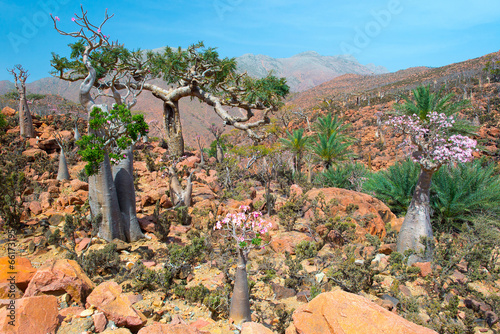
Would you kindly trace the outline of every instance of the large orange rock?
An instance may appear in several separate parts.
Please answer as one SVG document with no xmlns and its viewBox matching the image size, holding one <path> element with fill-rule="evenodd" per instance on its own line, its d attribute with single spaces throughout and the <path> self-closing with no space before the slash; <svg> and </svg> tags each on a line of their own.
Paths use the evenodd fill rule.
<svg viewBox="0 0 500 334">
<path fill-rule="evenodd" d="M 113 321 L 117 326 L 130 328 L 131 330 L 136 331 L 142 327 L 147 321 L 146 317 L 139 311 L 134 308 L 126 295 L 122 293 L 121 287 L 115 282 L 111 281 L 100 283 L 87 298 L 87 304 L 94 305 L 97 309 L 105 314 L 107 319 Z"/>
<path fill-rule="evenodd" d="M 44 294 L 60 295 L 67 293 L 78 303 L 83 306 L 85 299 L 95 286 L 75 260 L 59 259 L 50 262 L 39 268 L 25 291 L 25 297 L 29 297 Z"/>
<path fill-rule="evenodd" d="M 37 296 L 35 297 L 22 298 L 15 301 L 15 310 L 9 308 L 12 304 L 0 310 L 0 333 L 5 334 L 54 334 L 58 325 L 58 305 L 56 296 Z"/>
<path fill-rule="evenodd" d="M 14 282 L 18 288 L 24 291 L 35 274 L 36 273 L 36 269 L 32 267 L 30 260 L 26 258 L 16 256 L 14 259 L 9 259 L 9 257 L 4 257 L 0 258 L 0 283 L 11 283 L 14 277 Z"/>
<path fill-rule="evenodd" d="M 198 334 L 207 333 L 201 331 L 194 327 L 188 325 L 182 324 L 165 324 L 155 323 L 141 329 L 137 334 Z"/>
<path fill-rule="evenodd" d="M 287 252 L 291 254 L 295 254 L 295 248 L 297 244 L 304 240 L 309 241 L 313 241 L 313 239 L 304 233 L 299 232 L 295 231 L 289 232 L 284 232 L 273 238 L 270 244 L 271 248 L 277 253 L 282 253 Z"/>
<path fill-rule="evenodd" d="M 324 212 L 328 215 L 335 216 L 350 216 L 354 221 L 358 223 L 357 230 L 357 235 L 363 236 L 367 233 L 383 238 L 386 234 L 385 223 L 392 223 L 398 219 L 383 202 L 367 194 L 345 189 L 337 188 L 322 188 L 320 189 L 312 189 L 306 193 L 307 198 L 311 200 L 317 197 L 318 195 L 323 194 L 326 203 L 332 203 L 330 212 Z"/>
<path fill-rule="evenodd" d="M 7 106 L 3 108 L 1 112 L 4 116 L 9 117 L 15 116 L 16 112 L 15 110 Z"/>
<path fill-rule="evenodd" d="M 178 169 L 176 170 L 180 170 L 184 167 L 182 166 L 186 166 L 191 169 L 196 167 L 197 164 L 201 162 L 201 161 L 200 157 L 196 156 L 190 156 L 177 164 L 176 168 Z"/>
<path fill-rule="evenodd" d="M 293 314 L 293 324 L 295 327 L 295 333 L 306 334 L 399 334 L 403 333 L 408 334 L 437 334 L 435 331 L 412 323 L 361 296 L 345 292 L 341 290 L 337 290 L 331 292 L 323 293 L 319 295 L 307 304 L 300 306 Z"/>
</svg>

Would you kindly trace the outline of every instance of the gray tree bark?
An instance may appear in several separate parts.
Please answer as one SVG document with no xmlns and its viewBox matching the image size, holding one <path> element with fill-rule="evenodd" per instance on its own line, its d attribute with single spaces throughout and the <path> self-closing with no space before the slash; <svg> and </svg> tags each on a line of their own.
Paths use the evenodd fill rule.
<svg viewBox="0 0 500 334">
<path fill-rule="evenodd" d="M 99 173 L 89 177 L 89 203 L 93 217 L 100 213 L 102 214 L 102 221 L 99 230 L 99 237 L 109 241 L 117 238 L 121 240 L 127 241 L 125 230 L 126 223 L 119 204 L 117 192 L 113 178 L 113 175 L 108 155 L 105 154 L 104 162 L 100 165 Z"/>
<path fill-rule="evenodd" d="M 432 260 L 432 247 L 430 242 L 433 238 L 432 227 L 430 221 L 430 194 L 431 178 L 435 171 L 422 168 L 412 199 L 404 219 L 403 224 L 399 233 L 397 243 L 397 252 L 404 253 L 408 248 L 419 252 L 411 256 L 408 260 L 409 265 L 416 262 L 423 262 Z M 423 245 L 421 241 L 422 237 L 427 238 L 427 243 Z"/>
<path fill-rule="evenodd" d="M 70 179 L 70 175 L 68 169 L 67 163 L 63 147 L 61 145 L 61 150 L 59 156 L 59 164 L 58 169 L 57 180 L 68 180 Z"/>
<path fill-rule="evenodd" d="M 136 202 L 133 172 L 133 148 L 131 147 L 122 153 L 128 157 L 120 161 L 117 165 L 113 166 L 113 172 L 114 182 L 117 193 L 119 207 L 123 216 L 124 226 L 124 231 L 127 241 L 132 242 L 144 238 L 144 234 L 141 231 L 136 212 Z"/>
<path fill-rule="evenodd" d="M 230 312 L 229 316 L 233 320 L 235 324 L 239 324 L 243 322 L 247 322 L 251 321 L 251 315 L 249 297 L 248 278 L 247 280 L 246 263 L 247 263 L 246 254 L 245 255 L 242 249 L 238 249 L 238 262 L 235 277 L 235 282 L 230 307 Z"/>
<path fill-rule="evenodd" d="M 164 103 L 164 117 L 166 133 L 166 141 L 168 145 L 168 150 L 170 154 L 176 157 L 182 156 L 184 153 L 184 142 L 182 134 L 182 129 L 179 111 L 179 105 L 178 101 L 169 101 Z"/>
</svg>

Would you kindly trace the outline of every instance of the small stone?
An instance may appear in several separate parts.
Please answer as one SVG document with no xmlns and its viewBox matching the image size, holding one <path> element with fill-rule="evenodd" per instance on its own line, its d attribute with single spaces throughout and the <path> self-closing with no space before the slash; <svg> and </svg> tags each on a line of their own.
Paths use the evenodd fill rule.
<svg viewBox="0 0 500 334">
<path fill-rule="evenodd" d="M 80 313 L 80 317 L 86 317 L 90 316 L 94 314 L 94 309 L 88 309 L 84 310 L 84 311 Z"/>
<path fill-rule="evenodd" d="M 318 284 L 322 282 L 326 275 L 324 275 L 326 274 L 322 272 L 320 273 L 319 273 L 315 275 L 315 279 Z"/>
<path fill-rule="evenodd" d="M 360 259 L 354 261 L 355 265 L 360 266 L 364 265 L 364 260 Z"/>
</svg>

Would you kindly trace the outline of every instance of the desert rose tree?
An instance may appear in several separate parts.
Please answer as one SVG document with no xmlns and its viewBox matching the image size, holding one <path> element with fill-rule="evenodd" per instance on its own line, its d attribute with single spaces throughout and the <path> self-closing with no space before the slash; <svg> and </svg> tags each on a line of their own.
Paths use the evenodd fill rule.
<svg viewBox="0 0 500 334">
<path fill-rule="evenodd" d="M 33 125 L 32 118 L 28 105 L 26 95 L 26 80 L 29 75 L 27 70 L 20 65 L 17 65 L 13 68 L 8 70 L 14 77 L 14 84 L 19 96 L 19 115 L 20 135 L 27 138 L 35 138 L 35 133 Z"/>
<path fill-rule="evenodd" d="M 126 59 L 130 54 L 124 53 L 121 46 L 109 42 L 109 37 L 102 32 L 103 25 L 111 18 L 107 13 L 100 25 L 95 25 L 88 21 L 87 12 L 82 8 L 82 15 L 76 15 L 71 19 L 78 27 L 78 31 L 68 33 L 58 28 L 59 17 L 51 15 L 56 31 L 62 35 L 78 39 L 77 43 L 71 44 L 73 62 L 54 54 L 51 63 L 54 68 L 53 73 L 64 80 L 71 81 L 83 80 L 80 86 L 79 99 L 89 114 L 89 133 L 78 142 L 83 160 L 87 161 L 86 171 L 89 176 L 89 202 L 93 215 L 102 214 L 103 219 L 99 228 L 99 237 L 109 241 L 116 238 L 126 241 L 134 241 L 143 237 L 137 220 L 135 202 L 135 192 L 133 182 L 133 144 L 140 136 L 146 134 L 147 126 L 141 114 L 132 116 L 129 109 L 135 105 L 137 95 L 141 94 L 143 82 L 138 82 L 132 78 L 126 68 Z M 90 92 L 97 92 L 96 96 L 104 96 L 115 100 L 112 109 L 105 104 L 97 104 Z M 106 88 L 111 88 L 109 93 L 102 92 Z"/>
<path fill-rule="evenodd" d="M 246 268 L 247 261 L 249 252 L 253 249 L 264 247 L 262 236 L 266 234 L 271 225 L 270 223 L 266 222 L 262 219 L 262 213 L 257 211 L 249 212 L 250 208 L 247 206 L 240 206 L 240 213 L 228 213 L 224 219 L 216 223 L 213 230 L 221 230 L 236 243 L 238 258 L 233 292 L 230 305 L 230 311 L 229 316 L 237 324 L 251 321 L 251 317 L 248 282 Z"/>
<path fill-rule="evenodd" d="M 412 250 L 416 253 L 410 256 L 407 262 L 428 261 L 432 259 L 432 244 L 433 234 L 430 219 L 430 191 L 432 175 L 443 165 L 453 162 L 465 162 L 471 160 L 476 146 L 476 141 L 461 134 L 469 133 L 472 128 L 466 122 L 457 120 L 454 115 L 465 108 L 468 101 L 452 102 L 453 94 L 442 96 L 438 93 L 430 93 L 430 87 L 421 86 L 413 90 L 413 99 L 406 98 L 406 103 L 397 106 L 398 114 L 390 118 L 388 124 L 394 127 L 396 131 L 406 136 L 405 143 L 411 149 L 412 157 L 420 165 L 421 169 L 418 181 L 397 240 L 397 251 L 403 253 L 408 250 Z"/>
</svg>

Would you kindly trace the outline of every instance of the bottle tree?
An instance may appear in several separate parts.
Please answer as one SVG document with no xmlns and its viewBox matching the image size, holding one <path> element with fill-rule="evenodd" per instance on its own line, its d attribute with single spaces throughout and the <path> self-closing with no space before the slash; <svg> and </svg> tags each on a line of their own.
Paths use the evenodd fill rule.
<svg viewBox="0 0 500 334">
<path fill-rule="evenodd" d="M 117 43 L 110 43 L 109 38 L 102 31 L 103 26 L 113 15 L 109 16 L 106 11 L 104 19 L 98 26 L 90 22 L 82 6 L 80 15 L 76 15 L 71 19 L 78 27 L 78 31 L 66 32 L 58 28 L 59 17 L 51 15 L 56 31 L 61 35 L 76 38 L 77 42 L 71 44 L 71 60 L 54 54 L 51 63 L 54 69 L 53 74 L 64 80 L 71 81 L 83 80 L 80 86 L 79 98 L 81 104 L 89 114 L 89 130 L 87 135 L 77 142 L 83 160 L 88 162 L 85 168 L 89 178 L 89 201 L 92 215 L 102 214 L 102 221 L 99 228 L 99 236 L 108 241 L 117 238 L 126 241 L 133 241 L 143 237 L 137 220 L 135 202 L 135 192 L 133 182 L 133 143 L 148 131 L 142 115 L 131 115 L 130 110 L 136 103 L 137 97 L 142 91 L 142 83 L 132 78 L 127 69 L 127 60 L 134 56 Z M 107 104 L 97 104 L 95 98 L 100 96 L 113 99 L 114 104 L 110 109 Z M 106 88 L 111 92 L 103 93 Z"/>
<path fill-rule="evenodd" d="M 27 70 L 18 64 L 13 68 L 8 70 L 14 77 L 14 81 L 15 87 L 18 93 L 19 99 L 19 115 L 20 135 L 27 138 L 35 138 L 35 133 L 32 118 L 28 105 L 26 95 L 26 81 L 29 75 Z"/>
<path fill-rule="evenodd" d="M 397 241 L 397 251 L 401 253 L 411 250 L 416 254 L 411 255 L 407 262 L 428 261 L 432 259 L 432 244 L 433 234 L 430 219 L 430 191 L 432 175 L 439 170 L 442 165 L 453 162 L 465 162 L 471 160 L 476 145 L 476 141 L 462 134 L 470 133 L 473 128 L 468 122 L 458 119 L 453 115 L 467 107 L 467 101 L 453 102 L 453 93 L 442 96 L 441 92 L 437 93 L 430 93 L 430 86 L 421 86 L 413 90 L 413 99 L 406 97 L 404 104 L 396 105 L 397 114 L 389 119 L 388 124 L 393 126 L 396 131 L 405 135 L 405 143 L 411 150 L 412 157 L 420 166 L 420 173 L 414 193 L 403 222 Z"/>
</svg>

